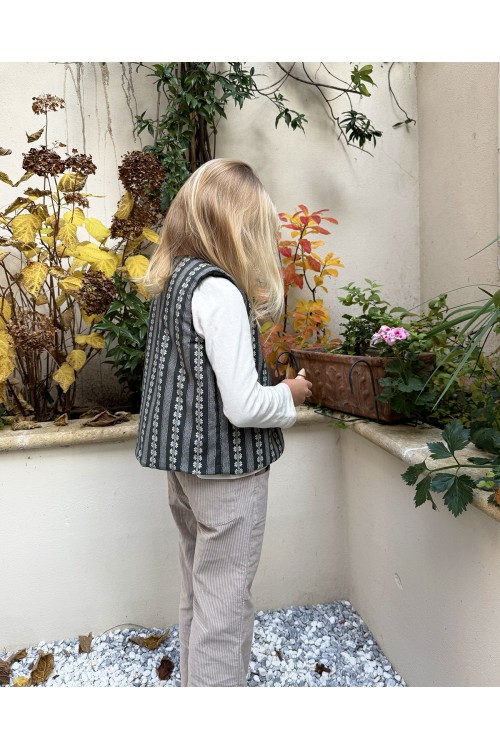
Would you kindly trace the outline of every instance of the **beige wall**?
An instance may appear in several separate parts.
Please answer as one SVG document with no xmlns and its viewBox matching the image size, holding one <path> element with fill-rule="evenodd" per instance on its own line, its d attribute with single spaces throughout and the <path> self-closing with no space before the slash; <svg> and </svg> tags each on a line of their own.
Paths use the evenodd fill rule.
<svg viewBox="0 0 500 750">
<path fill-rule="evenodd" d="M 497 263 L 498 249 L 495 245 L 474 258 L 465 259 L 496 238 L 499 232 L 498 187 L 499 183 L 498 164 L 498 108 L 499 84 L 497 63 L 418 63 L 417 69 L 420 194 L 420 213 L 422 301 L 442 292 L 464 286 L 485 283 L 498 284 L 500 279 Z M 473 289 L 463 289 L 450 295 L 450 301 L 455 304 L 479 298 Z"/>
</svg>

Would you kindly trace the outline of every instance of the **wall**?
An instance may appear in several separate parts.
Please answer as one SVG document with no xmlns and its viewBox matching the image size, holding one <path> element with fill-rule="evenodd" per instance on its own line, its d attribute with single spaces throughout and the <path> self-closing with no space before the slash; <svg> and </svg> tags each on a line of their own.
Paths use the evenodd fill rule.
<svg viewBox="0 0 500 750">
<path fill-rule="evenodd" d="M 349 560 L 349 600 L 361 615 L 389 660 L 410 686 L 440 687 L 461 686 L 498 686 L 500 682 L 500 652 L 496 646 L 500 607 L 500 593 L 496 576 L 500 563 L 500 524 L 472 506 L 462 515 L 455 519 L 439 499 L 437 512 L 428 503 L 417 509 L 413 503 L 413 490 L 403 484 L 400 474 L 407 468 L 406 464 L 360 436 L 345 430 L 341 440 L 341 463 L 344 468 L 343 484 L 347 521 Z"/>
<path fill-rule="evenodd" d="M 178 623 L 179 577 L 177 532 L 169 510 L 165 472 L 142 468 L 133 455 L 135 440 L 114 443 L 100 443 L 2 452 L 0 526 L 3 530 L 0 552 L 0 650 L 89 633 L 98 633 L 126 622 L 151 627 L 164 627 Z M 254 586 L 255 607 L 265 609 L 333 601 L 344 597 L 347 588 L 344 507 L 342 495 L 334 490 L 341 467 L 331 450 L 339 434 L 326 425 L 298 424 L 285 432 L 286 454 L 271 468 L 267 523 L 261 561 Z"/>
<path fill-rule="evenodd" d="M 473 288 L 462 289 L 449 295 L 452 305 L 478 299 L 477 284 L 499 284 L 500 277 L 497 263 L 498 251 L 496 244 L 473 258 L 467 259 L 499 235 L 498 196 L 499 175 L 498 170 L 498 85 L 498 63 L 418 63 L 417 68 L 419 159 L 420 187 L 421 287 L 422 301 L 439 293 L 468 285 Z"/>
</svg>

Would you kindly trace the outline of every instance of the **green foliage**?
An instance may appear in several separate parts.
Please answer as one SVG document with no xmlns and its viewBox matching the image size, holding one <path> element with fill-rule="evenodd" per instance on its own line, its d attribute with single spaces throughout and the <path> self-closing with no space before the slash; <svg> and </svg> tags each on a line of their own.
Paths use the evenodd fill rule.
<svg viewBox="0 0 500 750">
<path fill-rule="evenodd" d="M 382 136 L 382 131 L 376 129 L 369 118 L 364 114 L 351 109 L 343 113 L 344 119 L 340 121 L 340 124 L 345 130 L 347 137 L 349 143 L 353 141 L 358 143 L 362 150 L 366 141 L 373 142 L 373 146 L 376 147 L 376 138 Z"/>
<path fill-rule="evenodd" d="M 498 496 L 500 484 L 500 431 L 491 428 L 469 429 L 465 427 L 457 420 L 451 420 L 442 431 L 442 442 L 427 442 L 430 453 L 429 459 L 440 461 L 451 459 L 453 463 L 430 469 L 425 461 L 411 466 L 401 475 L 406 484 L 410 486 L 416 485 L 414 500 L 416 508 L 430 500 L 433 509 L 437 509 L 432 497 L 432 492 L 442 494 L 444 503 L 455 517 L 464 512 L 472 501 L 474 489 L 493 490 L 488 499 L 492 503 L 498 502 Z M 467 447 L 470 441 L 478 447 L 491 453 L 491 458 L 483 457 L 469 457 L 464 461 L 457 458 L 456 453 Z M 490 470 L 478 478 L 466 473 L 472 468 L 487 468 Z M 423 473 L 423 478 L 417 483 Z"/>
<path fill-rule="evenodd" d="M 150 301 L 141 299 L 128 282 L 115 274 L 114 281 L 119 294 L 108 308 L 104 318 L 98 323 L 94 325 L 94 329 L 103 333 L 105 337 L 107 358 L 104 363 L 110 363 L 119 382 L 129 390 L 133 409 L 137 408 L 140 403 L 140 399 L 145 351 L 147 338 Z"/>
</svg>

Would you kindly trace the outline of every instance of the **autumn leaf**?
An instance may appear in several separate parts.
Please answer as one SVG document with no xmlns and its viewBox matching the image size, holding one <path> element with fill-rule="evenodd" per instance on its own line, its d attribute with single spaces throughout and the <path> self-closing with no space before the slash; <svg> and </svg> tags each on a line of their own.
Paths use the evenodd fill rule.
<svg viewBox="0 0 500 750">
<path fill-rule="evenodd" d="M 27 654 L 27 650 L 25 649 L 20 649 L 9 657 L 8 661 L 11 666 L 15 661 L 20 661 L 25 658 L 26 658 Z"/>
<path fill-rule="evenodd" d="M 63 413 L 55 419 L 53 421 L 54 425 L 59 426 L 64 426 L 68 425 L 69 421 L 69 418 L 67 413 Z"/>
<path fill-rule="evenodd" d="M 88 345 L 95 349 L 101 349 L 105 347 L 105 341 L 104 337 L 100 334 L 96 332 L 93 332 L 89 334 L 80 334 L 75 337 L 75 343 L 82 345 Z"/>
<path fill-rule="evenodd" d="M 133 643 L 144 647 L 150 650 L 155 650 L 168 638 L 170 630 L 167 630 L 166 633 L 158 635 L 152 635 L 144 638 L 144 637 L 139 636 L 132 637 L 128 640 Z"/>
<path fill-rule="evenodd" d="M 110 230 L 99 220 L 94 218 L 84 219 L 84 224 L 86 229 L 90 235 L 100 243 L 104 242 L 106 238 L 110 235 Z"/>
<path fill-rule="evenodd" d="M 159 243 L 160 239 L 159 235 L 148 227 L 144 227 L 142 231 L 142 233 L 145 238 L 152 243 L 157 244 Z"/>
<path fill-rule="evenodd" d="M 83 635 L 79 635 L 79 653 L 90 653 L 91 649 L 92 638 L 93 638 L 91 631 L 87 636 Z"/>
<path fill-rule="evenodd" d="M 321 675 L 325 672 L 327 673 L 331 673 L 331 669 L 320 662 L 317 662 L 314 669 L 315 672 Z"/>
<path fill-rule="evenodd" d="M 0 660 L 0 685 L 8 685 L 10 681 L 11 667 L 10 663 L 8 661 Z"/>
<path fill-rule="evenodd" d="M 33 683 L 32 683 L 31 679 L 25 676 L 19 676 L 14 679 L 14 680 L 12 684 L 13 687 L 28 687 L 32 686 Z"/>
<path fill-rule="evenodd" d="M 143 276 L 147 270 L 149 263 L 149 259 L 145 256 L 140 254 L 127 257 L 125 263 L 125 267 L 128 273 L 131 278 L 139 278 Z"/>
<path fill-rule="evenodd" d="M 10 427 L 13 431 L 21 430 L 33 429 L 42 427 L 42 425 L 31 421 L 18 421 Z"/>
<path fill-rule="evenodd" d="M 40 218 L 33 214 L 22 214 L 13 218 L 10 225 L 12 230 L 14 239 L 26 244 L 33 243 L 35 240 L 37 231 L 41 228 L 42 222 Z"/>
<path fill-rule="evenodd" d="M 163 657 L 157 670 L 158 676 L 160 680 L 168 680 L 171 676 L 173 672 L 174 666 L 174 662 L 167 657 Z"/>
<path fill-rule="evenodd" d="M 69 363 L 65 362 L 55 372 L 52 376 L 52 379 L 56 381 L 61 387 L 64 393 L 66 393 L 70 387 L 75 381 L 75 370 Z"/>
<path fill-rule="evenodd" d="M 68 173 L 63 175 L 58 184 L 58 189 L 62 192 L 77 192 L 83 189 L 88 176 L 77 173 Z"/>
<path fill-rule="evenodd" d="M 31 134 L 26 133 L 27 138 L 27 142 L 30 143 L 37 141 L 40 138 L 44 131 L 44 127 L 41 128 L 41 129 Z"/>
<path fill-rule="evenodd" d="M 83 423 L 83 427 L 87 426 L 94 427 L 100 427 L 109 426 L 123 422 L 129 421 L 129 417 L 123 415 L 112 415 L 109 411 L 105 410 L 100 412 L 95 416 Z"/>
<path fill-rule="evenodd" d="M 85 352 L 81 349 L 74 349 L 67 354 L 66 360 L 73 368 L 76 372 L 77 371 L 81 370 L 84 365 L 86 361 L 86 356 Z"/>
<path fill-rule="evenodd" d="M 11 187 L 13 184 L 11 180 L 5 172 L 0 171 L 0 181 L 10 185 Z"/>
<path fill-rule="evenodd" d="M 2 147 L 0 147 L 0 156 L 6 156 L 12 154 L 12 150 L 10 149 L 6 149 Z"/>
<path fill-rule="evenodd" d="M 31 679 L 33 684 L 36 685 L 45 682 L 50 675 L 54 668 L 54 657 L 52 653 L 46 653 L 39 651 L 39 656 L 31 672 Z"/>
<path fill-rule="evenodd" d="M 121 220 L 124 220 L 128 218 L 133 208 L 134 202 L 134 198 L 132 194 L 127 191 L 124 195 L 120 201 L 116 212 L 115 213 L 115 217 Z"/>
</svg>

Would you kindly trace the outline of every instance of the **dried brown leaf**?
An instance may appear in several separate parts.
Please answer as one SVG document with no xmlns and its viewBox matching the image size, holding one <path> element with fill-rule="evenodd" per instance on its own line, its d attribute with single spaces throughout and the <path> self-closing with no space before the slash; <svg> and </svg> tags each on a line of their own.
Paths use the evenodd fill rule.
<svg viewBox="0 0 500 750">
<path fill-rule="evenodd" d="M 165 634 L 153 635 L 146 637 L 137 636 L 129 638 L 129 641 L 140 646 L 143 646 L 150 650 L 155 650 L 167 639 L 169 635 L 169 630 Z"/>
<path fill-rule="evenodd" d="M 82 426 L 91 426 L 95 427 L 104 426 L 110 426 L 121 422 L 128 421 L 128 417 L 112 415 L 109 411 L 105 410 L 100 412 L 94 417 L 85 422 Z"/>
<path fill-rule="evenodd" d="M 42 425 L 31 421 L 23 420 L 24 421 L 19 421 L 11 425 L 11 430 L 26 430 L 38 428 L 42 427 Z"/>
<path fill-rule="evenodd" d="M 31 134 L 26 133 L 28 143 L 32 143 L 40 138 L 44 131 L 44 127 L 41 128 L 41 129 Z"/>
<path fill-rule="evenodd" d="M 275 651 L 276 655 L 281 662 L 283 659 L 283 657 L 281 649 L 276 649 Z"/>
<path fill-rule="evenodd" d="M 317 662 L 315 666 L 315 667 L 314 671 L 319 674 L 322 675 L 323 672 L 330 673 L 331 673 L 331 669 L 320 662 Z"/>
<path fill-rule="evenodd" d="M 75 319 L 74 311 L 72 307 L 69 307 L 61 313 L 61 321 L 62 325 L 65 330 L 69 328 Z"/>
<path fill-rule="evenodd" d="M 36 685 L 45 682 L 50 675 L 54 668 L 54 658 L 53 654 L 40 651 L 38 651 L 39 656 L 31 672 L 31 679 L 33 684 Z"/>
<path fill-rule="evenodd" d="M 53 421 L 54 425 L 59 426 L 64 426 L 68 425 L 69 421 L 69 418 L 67 413 L 63 413 L 55 419 Z"/>
<path fill-rule="evenodd" d="M 12 154 L 12 150 L 3 148 L 4 147 L 0 147 L 0 156 L 6 156 Z"/>
<path fill-rule="evenodd" d="M 11 669 L 11 665 L 8 661 L 0 660 L 0 685 L 8 685 L 10 680 Z"/>
<path fill-rule="evenodd" d="M 91 632 L 87 636 L 83 635 L 79 635 L 79 653 L 90 653 L 92 640 L 93 637 Z"/>
<path fill-rule="evenodd" d="M 163 657 L 157 670 L 158 676 L 160 680 L 166 680 L 170 678 L 173 672 L 174 664 L 172 660 L 167 657 Z"/>
<path fill-rule="evenodd" d="M 9 657 L 8 662 L 11 666 L 14 662 L 24 659 L 27 655 L 27 650 L 25 649 L 21 649 L 16 652 Z"/>
</svg>

